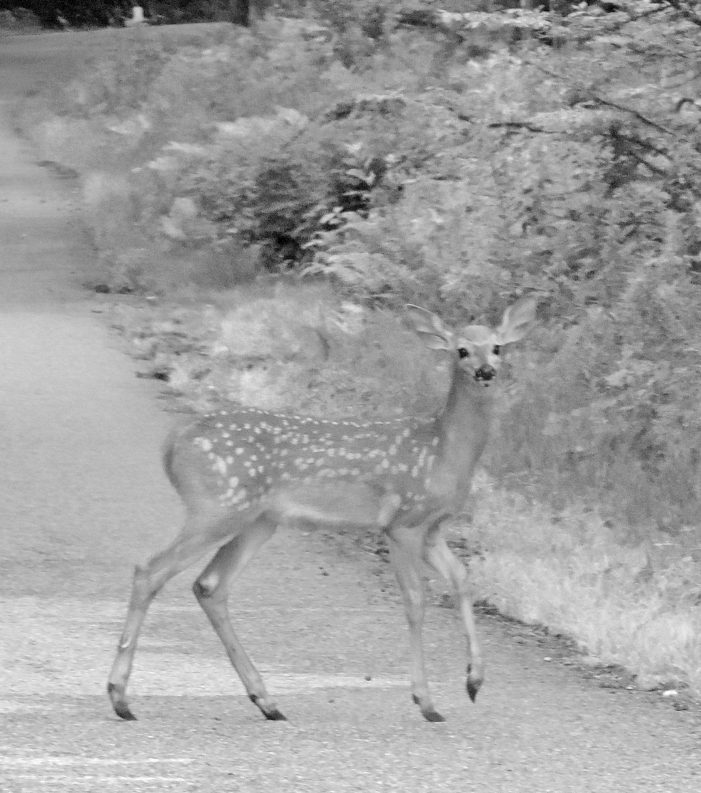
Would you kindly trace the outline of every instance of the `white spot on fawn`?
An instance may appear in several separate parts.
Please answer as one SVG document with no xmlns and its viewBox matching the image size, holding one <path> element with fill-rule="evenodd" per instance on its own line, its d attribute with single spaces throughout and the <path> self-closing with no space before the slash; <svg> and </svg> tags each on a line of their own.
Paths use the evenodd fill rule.
<svg viewBox="0 0 701 793">
<path fill-rule="evenodd" d="M 216 459 L 213 468 L 216 472 L 220 473 L 222 476 L 226 475 L 228 468 L 225 460 L 220 457 L 216 457 Z"/>
<path fill-rule="evenodd" d="M 232 504 L 237 504 L 247 499 L 247 492 L 245 488 L 241 488 L 232 496 L 231 501 Z"/>
</svg>

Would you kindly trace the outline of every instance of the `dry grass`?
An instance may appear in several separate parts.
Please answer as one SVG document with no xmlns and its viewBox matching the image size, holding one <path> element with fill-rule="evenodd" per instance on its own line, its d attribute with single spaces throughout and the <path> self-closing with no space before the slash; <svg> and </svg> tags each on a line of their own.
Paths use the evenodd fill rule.
<svg viewBox="0 0 701 793">
<path fill-rule="evenodd" d="M 326 284 L 307 283 L 292 279 L 261 281 L 234 290 L 211 292 L 193 291 L 194 299 L 182 294 L 179 299 L 137 299 L 117 303 L 112 309 L 112 324 L 130 340 L 132 352 L 143 361 L 141 374 L 167 380 L 173 393 L 187 407 L 200 411 L 224 401 L 326 416 L 390 416 L 407 411 L 424 413 L 439 402 L 446 383 L 446 369 L 426 352 L 418 340 L 390 312 L 371 312 L 339 298 Z"/>
<path fill-rule="evenodd" d="M 477 597 L 495 605 L 502 613 L 525 622 L 545 625 L 552 631 L 567 634 L 600 664 L 621 664 L 637 675 L 641 687 L 687 686 L 697 693 L 701 691 L 701 586 L 698 574 L 701 547 L 694 552 L 680 543 L 671 547 L 665 535 L 632 545 L 621 544 L 619 536 L 595 512 L 579 504 L 555 513 L 517 494 L 493 487 L 485 476 L 475 489 L 473 524 L 464 531 L 467 542 L 477 553 L 469 562 Z"/>
</svg>

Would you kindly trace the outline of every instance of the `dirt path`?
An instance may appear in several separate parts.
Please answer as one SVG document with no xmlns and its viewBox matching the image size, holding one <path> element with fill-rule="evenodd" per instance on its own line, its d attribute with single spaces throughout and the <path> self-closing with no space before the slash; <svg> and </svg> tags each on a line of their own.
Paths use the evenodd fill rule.
<svg viewBox="0 0 701 793">
<path fill-rule="evenodd" d="M 440 726 L 424 723 L 409 699 L 406 677 L 407 640 L 396 592 L 380 562 L 321 533 L 280 533 L 244 575 L 231 598 L 236 622 L 290 723 L 265 723 L 245 697 L 188 589 L 195 572 L 175 580 L 157 600 L 145 627 L 132 685 L 133 704 L 140 722 L 120 723 L 110 711 L 103 688 L 124 611 L 132 564 L 166 543 L 179 519 L 179 506 L 160 469 L 158 449 L 171 420 L 150 384 L 134 378 L 133 368 L 96 313 L 97 303 L 80 290 L 81 274 L 89 270 L 93 256 L 78 223 L 76 186 L 34 163 L 31 151 L 11 134 L 10 100 L 49 70 L 69 68 L 77 37 L 60 35 L 0 40 L 0 490 L 0 792 L 131 790 L 135 791 L 469 791 L 696 791 L 701 781 L 701 723 L 696 712 L 677 712 L 656 695 L 601 688 L 568 666 L 550 660 L 528 630 L 481 619 L 489 677 L 476 706 L 464 694 L 462 643 L 452 611 L 435 608 L 429 614 L 426 645 L 437 704 L 449 720 Z"/>
</svg>

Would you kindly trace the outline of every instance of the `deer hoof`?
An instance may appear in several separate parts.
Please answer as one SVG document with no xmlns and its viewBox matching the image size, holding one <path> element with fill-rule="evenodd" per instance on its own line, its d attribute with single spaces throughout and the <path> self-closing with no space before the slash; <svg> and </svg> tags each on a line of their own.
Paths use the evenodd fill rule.
<svg viewBox="0 0 701 793">
<path fill-rule="evenodd" d="M 107 687 L 108 694 L 112 703 L 113 708 L 117 716 L 126 721 L 133 721 L 137 720 L 135 716 L 131 711 L 124 697 L 124 692 L 116 685 L 110 682 Z"/>
<path fill-rule="evenodd" d="M 445 722 L 445 718 L 438 712 L 434 709 L 429 710 L 422 710 L 422 714 L 427 721 L 432 722 Z"/>
<path fill-rule="evenodd" d="M 264 715 L 267 720 L 278 721 L 287 721 L 286 716 L 276 708 L 269 711 L 264 711 Z"/>
</svg>

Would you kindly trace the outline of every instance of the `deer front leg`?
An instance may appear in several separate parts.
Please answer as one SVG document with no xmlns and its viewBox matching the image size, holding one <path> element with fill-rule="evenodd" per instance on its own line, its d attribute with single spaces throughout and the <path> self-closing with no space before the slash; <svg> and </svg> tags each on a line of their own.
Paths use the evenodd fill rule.
<svg viewBox="0 0 701 793">
<path fill-rule="evenodd" d="M 422 636 L 422 630 L 425 607 L 425 594 L 420 567 L 424 533 L 419 529 L 394 528 L 388 533 L 390 552 L 390 556 L 401 591 L 409 628 L 410 646 L 410 676 L 413 701 L 418 705 L 425 719 L 434 722 L 444 721 L 444 717 L 436 711 L 432 701 L 426 677 Z"/>
<path fill-rule="evenodd" d="M 440 528 L 436 527 L 427 535 L 424 552 L 424 556 L 427 562 L 448 581 L 451 583 L 458 601 L 467 641 L 467 673 L 466 690 L 473 703 L 484 678 L 484 665 L 477 636 L 474 617 L 467 579 L 467 570 L 450 549 L 441 533 Z"/>
</svg>

